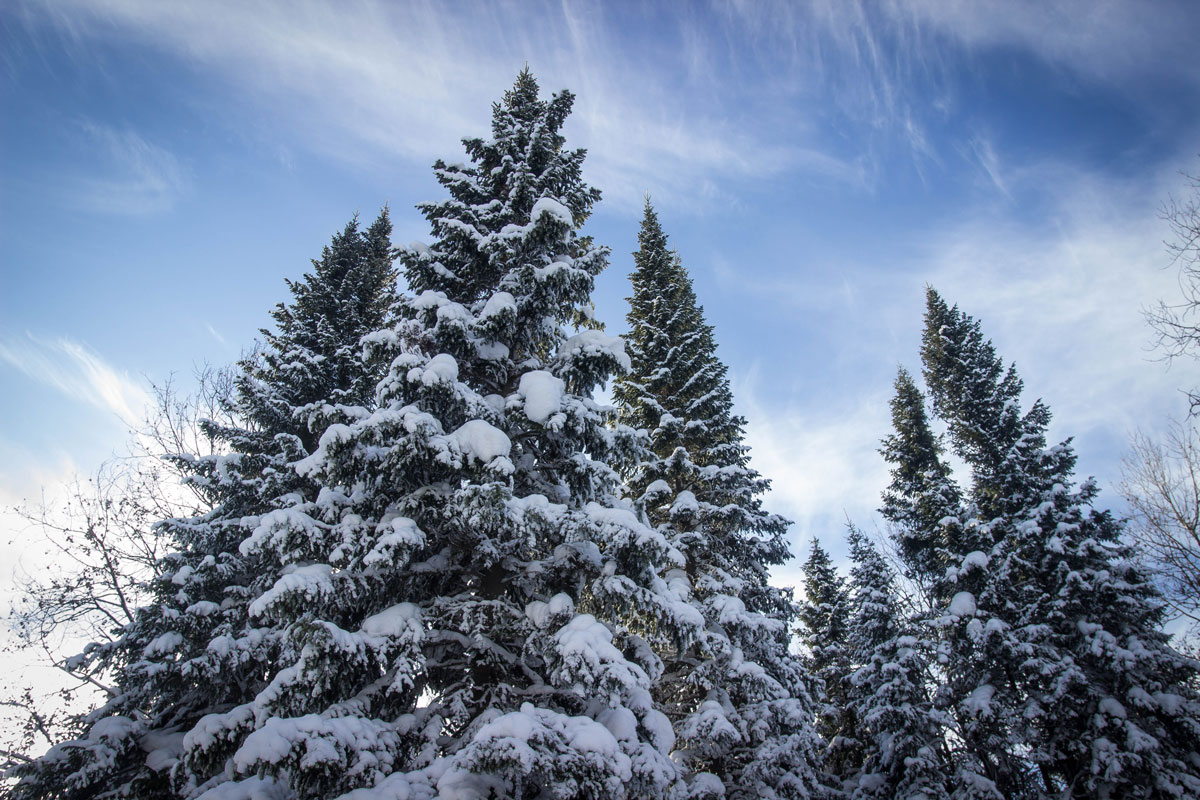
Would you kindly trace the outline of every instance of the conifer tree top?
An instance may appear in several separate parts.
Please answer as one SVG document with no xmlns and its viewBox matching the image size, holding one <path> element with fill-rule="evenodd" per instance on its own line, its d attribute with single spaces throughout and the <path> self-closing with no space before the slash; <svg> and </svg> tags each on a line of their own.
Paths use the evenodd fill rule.
<svg viewBox="0 0 1200 800">
<path fill-rule="evenodd" d="M 547 100 L 540 99 L 537 81 L 526 68 L 499 102 L 492 105 L 492 139 L 470 137 L 462 140 L 471 164 L 448 164 L 440 159 L 433 164 L 436 178 L 450 194 L 449 200 L 418 205 L 431 224 L 435 244 L 405 259 L 405 276 L 411 290 L 418 294 L 427 290 L 440 291 L 452 301 L 466 305 L 488 297 L 508 268 L 523 259 L 521 244 L 529 241 L 522 233 L 532 217 L 550 214 L 573 228 L 583 224 L 600 198 L 599 189 L 585 185 L 580 176 L 585 149 L 564 151 L 565 140 L 560 130 L 573 105 L 574 96 L 564 89 Z M 595 274 L 603 268 L 607 251 L 603 248 L 590 248 L 588 262 L 579 264 Z M 578 309 L 569 304 L 556 311 L 565 322 L 575 318 Z"/>
<path fill-rule="evenodd" d="M 674 725 L 681 745 L 675 757 L 693 772 L 693 796 L 742 798 L 804 796 L 818 788 L 816 749 L 808 677 L 789 653 L 790 592 L 770 587 L 766 566 L 787 559 L 787 521 L 762 509 L 760 497 L 769 483 L 748 466 L 749 452 L 743 441 L 744 420 L 735 414 L 726 368 L 716 355 L 716 342 L 679 255 L 671 249 L 654 207 L 647 197 L 634 260 L 626 342 L 632 369 L 613 387 L 621 421 L 645 431 L 649 450 L 626 468 L 627 486 L 644 516 L 684 556 L 681 570 L 694 588 L 691 601 L 707 621 L 704 637 L 664 659 L 666 679 L 658 692 L 679 717 Z"/>
<path fill-rule="evenodd" d="M 686 420 L 693 425 L 687 436 L 687 450 L 696 464 L 746 467 L 748 452 L 743 443 L 745 419 L 734 414 L 726 367 L 717 356 L 713 327 L 706 322 L 690 278 L 677 253 L 670 250 L 656 212 L 647 197 L 638 237 L 639 249 L 634 253 L 635 269 L 631 276 L 633 291 L 627 316 L 631 331 L 625 336 L 633 365 L 630 375 L 620 380 L 614 390 L 625 421 L 648 430 L 663 429 L 664 435 L 655 437 L 652 449 L 663 458 L 681 444 L 669 431 L 672 420 Z"/>
<path fill-rule="evenodd" d="M 961 796 L 1182 797 L 1200 792 L 1195 759 L 1200 712 L 1194 688 L 1196 665 L 1173 651 L 1162 628 L 1162 604 L 1111 514 L 1092 507 L 1098 488 L 1089 480 L 1076 487 L 1071 478 L 1076 459 L 1069 441 L 1047 448 L 1045 435 L 1051 413 L 1040 400 L 1021 410 L 1022 382 L 1013 365 L 1006 366 L 976 321 L 929 289 L 921 351 L 923 374 L 935 415 L 947 426 L 946 436 L 970 475 L 970 485 L 960 492 L 940 456 L 940 444 L 929 428 L 924 398 L 906 372 L 899 375 L 892 407 L 895 432 L 885 440 L 883 452 L 894 467 L 883 511 L 895 525 L 908 572 L 931 588 L 926 599 L 941 677 L 934 704 L 954 714 L 954 733 L 945 737 Z M 1146 700 L 1169 694 L 1167 705 Z"/>
</svg>

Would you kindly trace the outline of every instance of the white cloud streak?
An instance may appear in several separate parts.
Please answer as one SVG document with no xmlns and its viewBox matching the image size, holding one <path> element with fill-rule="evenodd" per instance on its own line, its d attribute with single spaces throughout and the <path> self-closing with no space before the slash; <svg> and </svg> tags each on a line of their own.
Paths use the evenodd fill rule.
<svg viewBox="0 0 1200 800">
<path fill-rule="evenodd" d="M 344 6 L 310 1 L 188 4 L 135 0 L 28 2 L 30 24 L 48 20 L 81 47 L 93 40 L 135 42 L 185 60 L 201 71 L 219 76 L 241 99 L 273 113 L 288 135 L 299 135 L 318 152 L 366 162 L 392 157 L 424 161 L 455 154 L 462 134 L 487 132 L 486 109 L 527 61 L 547 91 L 568 85 L 580 98 L 571 125 L 571 143 L 592 148 L 586 171 L 611 202 L 635 209 L 647 189 L 664 202 L 690 207 L 712 203 L 724 195 L 720 182 L 797 172 L 852 185 L 865 185 L 863 164 L 829 150 L 785 108 L 778 109 L 791 136 L 770 141 L 760 132 L 764 119 L 737 120 L 724 109 L 729 97 L 703 96 L 715 45 L 693 37 L 689 47 L 637 49 L 623 43 L 617 16 L 601 3 L 495 3 L 454 6 L 425 2 L 391 3 L 363 0 L 349 12 Z M 663 35 L 688 37 L 686 15 Z M 693 75 L 685 87 L 672 83 L 680 73 Z"/>
<path fill-rule="evenodd" d="M 147 391 L 126 373 L 112 366 L 87 347 L 64 337 L 49 341 L 29 335 L 0 339 L 0 362 L 18 370 L 34 380 L 51 387 L 73 400 L 112 412 L 127 426 L 141 421 L 152 400 Z"/>
<path fill-rule="evenodd" d="M 82 174 L 67 180 L 64 192 L 71 203 L 97 213 L 125 215 L 145 215 L 170 210 L 181 195 L 189 190 L 190 180 L 186 170 L 171 152 L 150 142 L 131 129 L 118 129 L 85 120 L 79 126 L 82 136 L 81 147 L 89 153 L 88 164 Z"/>
<path fill-rule="evenodd" d="M 1200 61 L 1195 56 L 1195 32 L 1198 19 L 1194 2 L 1162 2 L 1150 4 L 1136 0 L 1062 0 L 1052 3 L 1029 0 L 893 0 L 889 7 L 893 19 L 908 17 L 917 28 L 938 32 L 970 48 L 1018 47 L 1083 77 L 1125 86 L 1152 75 L 1177 77 L 1193 83 L 1200 81 Z"/>
<path fill-rule="evenodd" d="M 206 322 L 205 324 L 205 328 L 212 338 L 226 350 L 231 350 L 232 346 L 226 338 L 210 323 Z"/>
<path fill-rule="evenodd" d="M 456 155 L 460 135 L 486 133 L 486 108 L 527 62 L 548 91 L 567 86 L 578 94 L 570 142 L 590 148 L 587 177 L 604 189 L 610 205 L 636 210 L 647 189 L 663 204 L 694 211 L 726 206 L 736 194 L 733 182 L 785 175 L 804 176 L 869 191 L 878 183 L 883 158 L 898 145 L 910 155 L 919 174 L 942 159 L 931 138 L 954 102 L 951 76 L 963 57 L 1005 47 L 1018 47 L 1082 79 L 1119 86 L 1136 99 L 1137 81 L 1150 75 L 1200 84 L 1200 63 L 1190 55 L 1196 13 L 1185 4 L 1162 3 L 1151 12 L 1134 0 L 1046 4 L 1034 2 L 865 2 L 858 0 L 773 1 L 715 0 L 706 6 L 624 8 L 621 12 L 596 1 L 452 4 L 363 0 L 351 6 L 308 0 L 190 4 L 135 0 L 24 0 L 30 26 L 48 21 L 81 49 L 93 41 L 134 43 L 182 60 L 231 88 L 233 93 L 203 110 L 220 116 L 230 103 L 249 103 L 267 126 L 273 149 L 284 139 L 369 167 L 389 157 L 422 162 Z M 134 209 L 167 197 L 178 165 L 110 135 L 110 146 L 136 165 L 127 189 Z M 996 180 L 990 143 L 963 142 L 965 154 Z M 640 27 L 654 31 L 654 46 L 628 33 Z M 836 109 L 841 121 L 830 121 L 827 106 Z"/>
<path fill-rule="evenodd" d="M 751 39 L 762 63 L 780 77 L 773 88 L 779 93 L 796 93 L 801 103 L 805 92 L 825 92 L 828 102 L 861 126 L 855 133 L 873 144 L 865 157 L 875 161 L 874 146 L 887 150 L 899 143 L 906 147 L 920 175 L 926 163 L 939 163 L 939 155 L 930 145 L 930 131 L 943 131 L 948 114 L 963 103 L 954 77 L 976 72 L 979 57 L 1014 48 L 1043 62 L 1076 83 L 1098 85 L 1124 93 L 1126 101 L 1150 114 L 1156 109 L 1145 101 L 1147 80 L 1178 85 L 1187 97 L 1200 87 L 1200 59 L 1195 58 L 1195 31 L 1200 24 L 1200 7 L 1187 0 L 1149 4 L 1136 0 L 907 0 L 811 0 L 799 3 L 788 0 L 711 0 L 721 16 Z M 968 151 L 977 151 L 978 142 L 965 142 Z"/>
<path fill-rule="evenodd" d="M 1010 202 L 972 213 L 923 239 L 914 255 L 874 281 L 865 268 L 850 268 L 860 278 L 853 298 L 839 302 L 837 286 L 812 287 L 807 280 L 725 285 L 804 316 L 827 338 L 804 346 L 852 359 L 853 369 L 839 372 L 835 362 L 806 372 L 804 381 L 781 400 L 760 390 L 753 373 L 736 386 L 736 395 L 749 420 L 748 433 L 755 467 L 775 482 L 769 505 L 796 520 L 795 543 L 806 542 L 815 534 L 836 554 L 845 513 L 865 527 L 882 524 L 873 513 L 887 480 L 887 466 L 877 452 L 879 440 L 891 430 L 888 403 L 897 360 L 919 375 L 919 338 L 923 308 L 919 287 L 928 282 L 948 301 L 977 319 L 1003 359 L 1014 362 L 1025 383 L 1024 404 L 1043 398 L 1054 414 L 1050 438 L 1075 437 L 1080 476 L 1094 475 L 1106 489 L 1118 478 L 1120 460 L 1132 430 L 1159 431 L 1170 416 L 1186 413 L 1187 404 L 1178 387 L 1195 385 L 1196 363 L 1180 362 L 1169 373 L 1150 348 L 1151 333 L 1140 311 L 1161 298 L 1175 298 L 1179 289 L 1161 242 L 1166 232 L 1156 213 L 1157 200 L 1176 188 L 1179 178 L 1167 170 L 1142 182 L 1098 177 L 1063 165 L 1044 163 L 1007 171 L 1005 180 L 1016 198 L 1028 198 L 1032 180 L 1042 188 L 1044 212 L 1034 222 L 1018 220 Z M 1106 490 L 1100 506 L 1119 505 L 1118 497 Z M 772 375 L 793 372 L 790 364 L 772 368 Z M 828 397 L 830 385 L 846 402 Z"/>
</svg>

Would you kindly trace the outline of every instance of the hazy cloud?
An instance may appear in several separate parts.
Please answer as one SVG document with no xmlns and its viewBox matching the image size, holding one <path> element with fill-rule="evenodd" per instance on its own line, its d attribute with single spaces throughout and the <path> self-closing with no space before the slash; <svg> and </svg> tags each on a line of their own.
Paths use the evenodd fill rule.
<svg viewBox="0 0 1200 800">
<path fill-rule="evenodd" d="M 835 409 L 805 406 L 801 397 L 792 405 L 781 408 L 764 399 L 758 387 L 759 371 L 757 367 L 733 386 L 739 409 L 748 419 L 746 442 L 751 447 L 752 465 L 773 483 L 766 505 L 794 521 L 793 541 L 805 541 L 815 536 L 840 535 L 847 515 L 866 525 L 888 480 L 886 464 L 878 453 L 879 441 L 890 431 L 888 384 L 862 394 L 847 406 Z"/>
<path fill-rule="evenodd" d="M 131 129 L 118 129 L 88 121 L 80 123 L 81 138 L 80 145 L 89 155 L 87 165 L 80 174 L 68 180 L 64 190 L 70 202 L 95 212 L 125 215 L 140 215 L 169 210 L 190 185 L 188 174 L 171 152 L 150 142 Z"/>
<path fill-rule="evenodd" d="M 1055 412 L 1065 434 L 1082 435 L 1089 429 L 1111 438 L 1122 438 L 1135 426 L 1159 426 L 1166 414 L 1179 412 L 1183 398 L 1176 389 L 1187 382 L 1179 370 L 1169 375 L 1150 348 L 1151 333 L 1140 310 L 1177 293 L 1175 271 L 1168 269 L 1162 242 L 1166 232 L 1157 215 L 1157 198 L 1167 196 L 1168 175 L 1145 186 L 1104 178 L 1045 163 L 1030 169 L 1051 195 L 1043 218 L 1023 223 L 990 214 L 977 216 L 932 239 L 929 248 L 929 279 L 947 299 L 982 321 L 985 332 L 996 340 L 999 352 L 1017 363 L 1031 397 L 1043 396 Z"/>
<path fill-rule="evenodd" d="M 1195 31 L 1200 18 L 1194 2 L 1162 2 L 1150 4 L 1136 0 L 1067 0 L 1051 3 L 1028 0 L 895 0 L 889 5 L 894 18 L 908 17 L 918 28 L 942 34 L 970 48 L 1013 46 L 1023 48 L 1048 62 L 1070 70 L 1083 77 L 1131 87 L 1131 82 L 1153 75 L 1177 77 L 1194 82 L 1200 79 L 1200 61 L 1195 56 Z"/>
<path fill-rule="evenodd" d="M 718 182 L 796 171 L 855 186 L 864 184 L 864 168 L 858 160 L 827 149 L 810 129 L 796 123 L 796 111 L 780 107 L 774 121 L 728 114 L 726 103 L 763 89 L 737 87 L 738 95 L 698 96 L 708 90 L 698 83 L 679 88 L 671 77 L 689 68 L 700 82 L 713 55 L 708 44 L 693 36 L 690 47 L 636 49 L 624 43 L 619 20 L 604 3 L 549 3 L 455 5 L 361 1 L 350 14 L 340 5 L 315 2 L 220 2 L 197 5 L 135 0 L 42 2 L 27 0 L 31 20 L 48 20 L 80 42 L 125 38 L 183 59 L 222 78 L 244 98 L 277 114 L 280 124 L 326 155 L 368 161 L 381 155 L 426 161 L 455 154 L 462 134 L 486 132 L 488 106 L 527 62 L 547 91 L 569 86 L 580 98 L 570 123 L 572 143 L 592 148 L 586 171 L 614 203 L 636 209 L 647 188 L 663 201 L 688 207 L 714 203 L 723 194 Z M 687 39 L 687 17 L 663 35 Z M 787 129 L 791 136 L 769 140 L 766 127 Z M 347 146 L 347 137 L 370 148 Z"/>
<path fill-rule="evenodd" d="M 0 339 L 0 361 L 22 372 L 30 378 L 56 389 L 67 397 L 111 412 L 128 425 L 140 421 L 151 399 L 147 391 L 126 373 L 115 368 L 85 346 L 64 337 L 49 341 L 28 334 L 24 337 L 11 337 Z"/>
</svg>

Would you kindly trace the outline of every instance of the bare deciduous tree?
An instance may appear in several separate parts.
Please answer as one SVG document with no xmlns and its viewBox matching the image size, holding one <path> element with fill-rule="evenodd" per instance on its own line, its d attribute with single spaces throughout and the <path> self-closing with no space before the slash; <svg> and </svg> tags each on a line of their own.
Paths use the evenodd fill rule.
<svg viewBox="0 0 1200 800">
<path fill-rule="evenodd" d="M 1200 626 L 1200 434 L 1190 420 L 1173 424 L 1162 442 L 1140 433 L 1134 436 L 1130 453 L 1123 461 L 1120 491 L 1130 505 L 1132 516 L 1127 530 L 1159 573 L 1164 596 L 1179 614 Z"/>
<path fill-rule="evenodd" d="M 1118 487 L 1132 511 L 1127 531 L 1159 574 L 1159 583 L 1166 599 L 1180 616 L 1190 622 L 1192 640 L 1200 629 L 1200 436 L 1195 421 L 1200 414 L 1200 386 L 1186 389 L 1190 408 L 1186 420 L 1173 422 L 1161 440 L 1139 432 L 1132 437 L 1130 452 L 1122 462 L 1122 479 Z M 1160 217 L 1169 225 L 1171 236 L 1164 244 L 1178 270 L 1179 296 L 1172 301 L 1163 300 L 1144 312 L 1165 359 L 1170 361 L 1183 356 L 1200 360 L 1200 175 L 1183 174 L 1189 192 L 1182 198 L 1170 197 L 1160 210 Z"/>
<path fill-rule="evenodd" d="M 130 431 L 129 452 L 104 463 L 92 478 L 76 480 L 66 488 L 63 501 L 29 503 L 14 510 L 30 524 L 21 533 L 24 548 L 43 566 L 17 574 L 19 598 L 8 614 L 15 640 L 6 649 L 32 654 L 41 662 L 60 671 L 64 680 L 53 701 L 30 686 L 11 685 L 0 697 L 0 705 L 21 721 L 0 738 L 0 771 L 69 731 L 85 694 L 109 691 L 76 656 L 84 644 L 111 642 L 130 621 L 170 544 L 159 534 L 158 521 L 201 513 L 209 506 L 203 488 L 185 482 L 191 459 L 213 453 L 217 445 L 205 432 L 202 420 L 229 423 L 234 371 L 207 367 L 196 369 L 194 392 L 182 394 L 173 379 L 152 386 L 155 402 L 140 425 Z"/>
<path fill-rule="evenodd" d="M 1157 342 L 1168 361 L 1184 355 L 1200 359 L 1200 175 L 1184 174 L 1191 193 L 1183 199 L 1172 197 L 1164 204 L 1160 215 L 1169 225 L 1173 237 L 1164 243 L 1179 269 L 1180 298 L 1173 302 L 1162 301 L 1144 313 L 1157 335 Z M 1200 414 L 1200 388 L 1188 389 L 1191 416 Z"/>
</svg>

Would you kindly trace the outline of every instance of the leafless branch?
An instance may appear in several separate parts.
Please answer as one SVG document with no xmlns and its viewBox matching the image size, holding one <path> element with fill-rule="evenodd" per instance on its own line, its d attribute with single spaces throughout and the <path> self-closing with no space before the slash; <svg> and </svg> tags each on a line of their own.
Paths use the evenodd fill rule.
<svg viewBox="0 0 1200 800">
<path fill-rule="evenodd" d="M 1174 424 L 1162 442 L 1140 433 L 1134 436 L 1130 453 L 1123 461 L 1120 491 L 1130 505 L 1132 516 L 1127 530 L 1161 577 L 1161 583 L 1166 599 L 1177 612 L 1196 623 L 1200 623 L 1200 433 L 1190 421 Z"/>
<path fill-rule="evenodd" d="M 1144 312 L 1155 333 L 1158 346 L 1168 361 L 1183 356 L 1200 359 L 1200 176 L 1184 174 L 1190 193 L 1185 199 L 1170 197 L 1160 211 L 1160 217 L 1170 226 L 1171 236 L 1164 244 L 1178 270 L 1179 296 L 1174 302 L 1162 301 Z M 1200 414 L 1200 388 L 1188 389 L 1191 415 Z"/>
<path fill-rule="evenodd" d="M 10 764 L 30 754 L 33 747 L 62 739 L 73 722 L 82 692 L 97 689 L 111 696 L 113 690 L 89 660 L 73 658 L 83 642 L 112 642 L 132 622 L 163 557 L 172 549 L 157 523 L 164 519 L 198 515 L 209 507 L 203 488 L 187 482 L 191 460 L 216 453 L 219 445 L 203 422 L 210 419 L 219 426 L 233 424 L 234 371 L 205 366 L 195 371 L 195 392 L 183 395 L 173 378 L 152 386 L 156 402 L 139 426 L 130 432 L 129 452 L 102 465 L 92 478 L 76 480 L 66 488 L 64 501 L 21 505 L 16 511 L 31 525 L 21 535 L 28 551 L 32 532 L 43 549 L 38 560 L 53 566 L 18 575 L 18 600 L 8 613 L 19 650 L 41 654 L 39 660 L 62 671 L 77 683 L 58 692 L 61 703 L 53 704 L 27 690 L 19 695 L 14 687 L 0 696 L 0 706 L 16 710 L 23 720 L 19 728 L 0 736 L 1 758 Z M 50 705 L 63 706 L 60 714 L 45 711 Z"/>
</svg>

